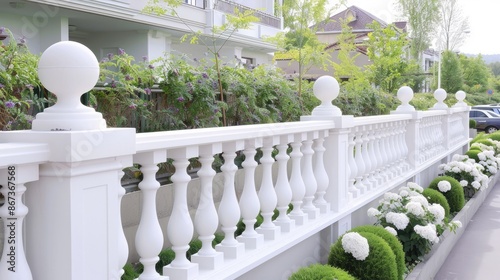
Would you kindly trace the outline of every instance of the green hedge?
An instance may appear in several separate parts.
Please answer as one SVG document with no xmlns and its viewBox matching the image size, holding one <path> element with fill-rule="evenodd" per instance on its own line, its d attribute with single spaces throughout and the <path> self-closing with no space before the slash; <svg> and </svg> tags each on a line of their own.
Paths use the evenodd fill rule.
<svg viewBox="0 0 500 280">
<path fill-rule="evenodd" d="M 363 226 L 359 226 L 350 230 L 353 232 L 359 232 L 357 233 L 365 232 L 372 233 L 384 239 L 391 248 L 395 256 L 398 274 L 398 279 L 404 279 L 404 274 L 406 270 L 405 261 L 405 254 L 403 250 L 403 246 L 397 237 L 388 232 L 387 230 L 380 226 L 370 225 L 365 225 Z M 442 198 L 446 201 L 444 197 Z"/>
<path fill-rule="evenodd" d="M 367 239 L 369 246 L 369 256 L 363 261 L 356 260 L 350 253 L 346 253 L 343 248 L 341 242 L 343 236 L 338 239 L 331 247 L 328 262 L 332 266 L 341 268 L 347 271 L 359 280 L 394 280 L 398 279 L 398 271 L 396 263 L 396 258 L 391 248 L 384 239 L 372 233 L 366 232 L 360 232 L 359 234 Z"/>
<path fill-rule="evenodd" d="M 422 194 L 426 197 L 429 203 L 435 203 L 439 204 L 444 208 L 445 212 L 445 217 L 449 217 L 450 211 L 450 207 L 448 202 L 445 196 L 439 191 L 434 189 L 429 188 L 425 188 Z"/>
<path fill-rule="evenodd" d="M 459 212 L 463 208 L 465 204 L 464 192 L 463 188 L 457 180 L 449 176 L 441 176 L 436 178 L 430 183 L 429 188 L 439 191 L 438 184 L 440 181 L 444 180 L 448 181 L 451 185 L 451 189 L 447 192 L 443 193 L 446 198 L 450 208 L 451 213 Z"/>
<path fill-rule="evenodd" d="M 339 268 L 334 267 L 327 265 L 314 264 L 308 267 L 301 268 L 290 276 L 289 280 L 325 280 L 329 279 L 344 280 L 356 280 L 356 278 L 352 276 L 347 272 Z"/>
</svg>

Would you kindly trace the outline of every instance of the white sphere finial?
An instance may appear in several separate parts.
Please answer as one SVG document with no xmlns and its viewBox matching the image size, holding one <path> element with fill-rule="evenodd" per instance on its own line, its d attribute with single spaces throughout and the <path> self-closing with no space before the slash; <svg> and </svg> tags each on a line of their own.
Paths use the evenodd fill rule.
<svg viewBox="0 0 500 280">
<path fill-rule="evenodd" d="M 99 78 L 99 64 L 95 56 L 90 49 L 80 43 L 69 41 L 63 41 L 52 45 L 43 53 L 39 61 L 38 68 L 39 79 L 45 88 L 57 96 L 57 103 L 37 115 L 32 126 L 33 130 L 49 131 L 72 130 L 84 130 L 101 129 L 106 126 L 102 114 L 98 113 L 92 108 L 83 105 L 80 101 L 81 95 L 91 90 L 95 85 Z"/>
<path fill-rule="evenodd" d="M 333 100 L 338 97 L 340 90 L 339 84 L 336 79 L 330 76 L 320 76 L 315 82 L 313 86 L 313 92 L 316 97 L 323 103 L 312 110 L 312 116 L 341 116 L 342 114 L 341 110 L 337 107 L 332 104 Z"/>
<path fill-rule="evenodd" d="M 434 106 L 430 109 L 436 109 L 440 110 L 447 109 L 448 107 L 443 101 L 446 99 L 447 95 L 446 91 L 444 89 L 440 88 L 434 91 L 434 97 L 438 102 L 434 104 Z"/>
<path fill-rule="evenodd" d="M 415 111 L 415 110 L 414 106 L 410 105 L 409 102 L 413 99 L 414 93 L 411 87 L 407 86 L 404 86 L 399 89 L 397 93 L 397 97 L 401 102 L 402 104 L 397 107 L 396 111 L 399 112 L 411 112 Z"/>
<path fill-rule="evenodd" d="M 469 106 L 464 102 L 465 96 L 466 98 L 466 93 L 464 91 L 460 90 L 456 92 L 455 97 L 458 101 L 453 107 L 464 107 Z"/>
</svg>

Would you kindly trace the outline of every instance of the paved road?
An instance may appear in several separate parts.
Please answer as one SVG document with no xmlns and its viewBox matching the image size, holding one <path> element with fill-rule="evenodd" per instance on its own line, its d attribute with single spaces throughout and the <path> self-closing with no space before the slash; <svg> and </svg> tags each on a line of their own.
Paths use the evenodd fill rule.
<svg viewBox="0 0 500 280">
<path fill-rule="evenodd" d="M 498 184 L 490 193 L 474 216 L 457 244 L 450 253 L 446 261 L 436 275 L 434 279 L 439 280 L 500 280 L 500 187 Z"/>
</svg>

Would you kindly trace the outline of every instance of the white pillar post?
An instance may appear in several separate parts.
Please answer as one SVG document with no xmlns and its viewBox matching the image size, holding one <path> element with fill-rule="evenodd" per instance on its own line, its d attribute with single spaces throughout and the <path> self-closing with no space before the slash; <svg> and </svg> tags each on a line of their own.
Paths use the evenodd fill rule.
<svg viewBox="0 0 500 280">
<path fill-rule="evenodd" d="M 49 153 L 48 162 L 40 166 L 39 180 L 29 184 L 29 190 L 24 197 L 30 211 L 26 219 L 26 254 L 33 275 L 39 280 L 83 280 L 90 279 L 101 280 L 118 279 L 120 274 L 120 247 L 119 216 L 119 202 L 120 192 L 117 186 L 117 177 L 122 168 L 122 157 L 130 157 L 135 151 L 135 129 L 126 129 L 107 128 L 101 114 L 80 103 L 80 96 L 93 88 L 99 78 L 99 64 L 93 53 L 87 47 L 75 42 L 66 41 L 54 44 L 45 51 L 40 58 L 38 71 L 40 80 L 45 87 L 57 96 L 57 104 L 38 114 L 33 122 L 33 131 L 24 131 L 2 135 L 2 141 L 13 142 L 30 142 L 35 141 L 48 144 Z"/>
</svg>

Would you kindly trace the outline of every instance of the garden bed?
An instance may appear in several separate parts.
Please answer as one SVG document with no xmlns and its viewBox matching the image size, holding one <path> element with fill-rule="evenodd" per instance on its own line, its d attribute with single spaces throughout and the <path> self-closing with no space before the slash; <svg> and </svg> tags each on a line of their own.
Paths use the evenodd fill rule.
<svg viewBox="0 0 500 280">
<path fill-rule="evenodd" d="M 453 221 L 460 221 L 463 226 L 454 233 L 447 231 L 440 238 L 440 242 L 434 245 L 430 253 L 426 255 L 423 262 L 419 263 L 405 279 L 408 280 L 424 280 L 433 279 L 435 275 L 439 270 L 447 258 L 449 254 L 455 245 L 460 239 L 468 224 L 476 212 L 482 204 L 497 182 L 499 174 L 491 178 L 488 188 L 477 193 L 474 197 L 470 199 L 459 213 L 454 217 Z"/>
</svg>

